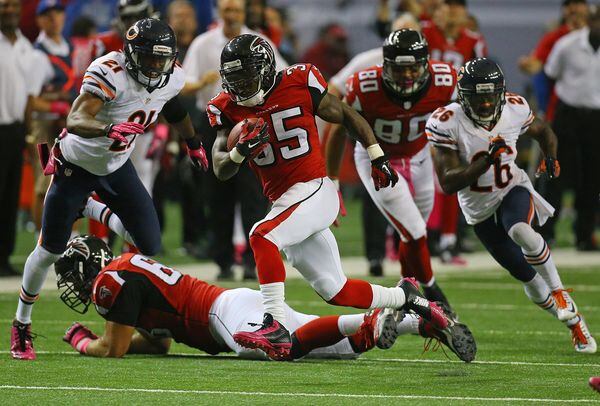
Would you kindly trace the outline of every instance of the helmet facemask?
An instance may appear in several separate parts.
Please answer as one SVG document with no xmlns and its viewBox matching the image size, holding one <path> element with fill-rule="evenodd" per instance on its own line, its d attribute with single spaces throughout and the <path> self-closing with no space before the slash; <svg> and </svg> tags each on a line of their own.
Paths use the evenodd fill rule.
<svg viewBox="0 0 600 406">
<path fill-rule="evenodd" d="M 152 49 L 144 48 L 127 43 L 125 51 L 127 62 L 127 68 L 135 80 L 150 91 L 166 86 L 170 76 L 173 72 L 177 55 L 177 52 L 168 46 L 162 45 L 153 45 Z"/>
<path fill-rule="evenodd" d="M 265 95 L 270 91 L 274 84 L 274 73 L 269 65 L 263 59 L 251 61 L 244 64 L 239 60 L 223 63 L 220 72 L 223 87 L 237 104 L 248 107 L 252 107 L 263 103 Z"/>
<path fill-rule="evenodd" d="M 505 101 L 505 93 L 503 88 L 497 87 L 492 83 L 480 83 L 475 85 L 475 89 L 461 89 L 460 84 L 459 85 L 458 99 L 466 115 L 477 124 L 487 129 L 491 129 L 496 124 L 500 117 Z"/>
<path fill-rule="evenodd" d="M 90 247 L 85 240 L 91 237 L 82 236 L 76 238 L 70 242 L 67 249 L 55 264 L 55 269 L 57 276 L 57 286 L 59 290 L 62 290 L 60 298 L 66 305 L 78 313 L 82 314 L 86 313 L 91 303 L 91 298 L 93 283 L 95 278 L 105 265 L 106 266 L 113 258 L 113 254 L 107 246 L 95 250 L 90 253 Z"/>
<path fill-rule="evenodd" d="M 397 56 L 394 60 L 384 58 L 382 77 L 385 84 L 392 90 L 400 96 L 408 97 L 417 93 L 425 86 L 430 76 L 428 68 L 428 60 L 424 59 L 416 60 L 414 56 L 410 55 Z"/>
</svg>

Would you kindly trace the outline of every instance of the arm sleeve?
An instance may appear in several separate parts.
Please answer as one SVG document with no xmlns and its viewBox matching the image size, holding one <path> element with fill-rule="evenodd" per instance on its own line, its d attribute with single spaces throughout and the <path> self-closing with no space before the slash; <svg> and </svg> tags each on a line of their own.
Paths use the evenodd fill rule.
<svg viewBox="0 0 600 406">
<path fill-rule="evenodd" d="M 131 279 L 124 283 L 118 295 L 109 311 L 103 316 L 106 320 L 121 324 L 135 327 L 136 324 L 143 305 L 142 292 L 142 286 L 139 280 Z"/>
<path fill-rule="evenodd" d="M 313 111 L 316 112 L 323 98 L 327 93 L 327 82 L 322 75 L 317 67 L 313 65 L 308 65 L 310 66 L 308 74 L 308 88 L 312 99 Z"/>
<path fill-rule="evenodd" d="M 362 107 L 357 93 L 358 79 L 356 73 L 348 78 L 345 85 L 346 91 L 345 101 L 349 105 L 355 110 L 362 113 Z"/>
<path fill-rule="evenodd" d="M 207 105 L 206 111 L 208 119 L 210 126 L 217 130 L 224 128 L 232 128 L 234 126 L 229 118 L 223 114 L 222 110 L 216 103 L 210 102 Z"/>
<path fill-rule="evenodd" d="M 438 109 L 431 115 L 426 124 L 425 132 L 431 144 L 436 147 L 458 150 L 458 142 L 452 127 L 452 122 L 454 121 L 452 118 L 452 114 L 444 116 L 444 108 Z M 449 117 L 444 122 L 442 117 Z M 452 110 L 445 110 L 446 114 Z"/>
<path fill-rule="evenodd" d="M 80 93 L 89 93 L 97 96 L 106 102 L 111 101 L 115 99 L 117 90 L 115 84 L 113 70 L 106 66 L 96 63 L 89 66 L 84 75 L 83 81 L 81 86 Z"/>
<path fill-rule="evenodd" d="M 559 40 L 552 49 L 544 66 L 544 72 L 549 78 L 553 80 L 557 80 L 561 75 L 562 71 L 562 67 L 563 41 Z"/>
<path fill-rule="evenodd" d="M 163 107 L 162 112 L 167 122 L 172 123 L 177 123 L 182 121 L 188 114 L 188 113 L 179 99 L 178 96 L 175 96 L 166 103 Z"/>
</svg>

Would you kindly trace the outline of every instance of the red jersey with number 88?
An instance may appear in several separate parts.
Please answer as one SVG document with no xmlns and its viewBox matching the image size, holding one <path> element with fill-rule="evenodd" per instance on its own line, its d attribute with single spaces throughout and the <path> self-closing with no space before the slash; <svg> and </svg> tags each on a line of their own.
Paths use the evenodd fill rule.
<svg viewBox="0 0 600 406">
<path fill-rule="evenodd" d="M 347 103 L 360 113 L 370 124 L 383 150 L 389 158 L 405 158 L 413 156 L 427 144 L 427 138 L 425 134 L 425 125 L 430 114 L 435 110 L 450 103 L 453 98 L 456 82 L 456 72 L 449 64 L 442 62 L 430 61 L 428 66 L 430 78 L 420 98 L 416 100 L 393 101 L 383 88 L 382 65 L 374 66 L 357 72 L 347 80 Z"/>
<path fill-rule="evenodd" d="M 230 129 L 245 118 L 263 118 L 268 125 L 270 139 L 264 151 L 248 163 L 261 180 L 264 194 L 273 202 L 296 183 L 308 181 L 326 176 L 324 160 L 321 154 L 319 136 L 315 120 L 316 112 L 320 102 L 327 92 L 327 83 L 315 66 L 308 64 L 297 64 L 279 72 L 274 87 L 267 95 L 264 104 L 252 107 L 240 106 L 232 100 L 227 92 L 221 92 L 207 104 L 207 113 L 212 127 Z"/>
</svg>

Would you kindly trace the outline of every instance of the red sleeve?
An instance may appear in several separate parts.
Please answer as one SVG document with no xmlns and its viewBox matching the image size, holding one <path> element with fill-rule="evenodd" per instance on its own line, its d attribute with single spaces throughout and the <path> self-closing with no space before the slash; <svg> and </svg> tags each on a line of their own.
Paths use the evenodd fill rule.
<svg viewBox="0 0 600 406">
<path fill-rule="evenodd" d="M 569 29 L 565 30 L 562 26 L 557 29 L 545 34 L 540 40 L 533 53 L 534 56 L 543 63 L 545 63 L 554 45 Z"/>
<path fill-rule="evenodd" d="M 94 282 L 92 293 L 92 300 L 95 305 L 98 312 L 103 316 L 107 314 L 113 306 L 117 298 L 118 297 L 125 282 L 119 275 L 116 270 L 107 270 L 98 275 Z"/>
<path fill-rule="evenodd" d="M 229 100 L 228 94 L 222 92 L 209 101 L 206 108 L 206 112 L 211 126 L 216 129 L 225 128 L 232 128 L 231 120 L 224 114 Z"/>
<path fill-rule="evenodd" d="M 313 106 L 313 111 L 316 112 L 320 103 L 323 98 L 327 93 L 328 84 L 317 67 L 313 65 L 308 65 L 309 67 L 307 77 L 307 83 L 309 91 L 310 92 Z"/>
<path fill-rule="evenodd" d="M 356 110 L 360 111 L 361 109 L 356 107 L 360 106 L 360 102 L 358 96 L 359 83 L 358 82 L 358 73 L 355 73 L 347 79 L 345 84 L 346 90 L 346 94 L 345 99 L 347 104 L 354 108 Z"/>
</svg>

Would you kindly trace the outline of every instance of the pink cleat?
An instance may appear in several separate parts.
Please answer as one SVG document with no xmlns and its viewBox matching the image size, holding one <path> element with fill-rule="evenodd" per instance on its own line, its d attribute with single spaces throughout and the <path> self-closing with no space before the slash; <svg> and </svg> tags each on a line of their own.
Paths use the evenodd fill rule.
<svg viewBox="0 0 600 406">
<path fill-rule="evenodd" d="M 233 336 L 234 341 L 243 347 L 253 349 L 259 349 L 265 352 L 271 359 L 280 361 L 291 360 L 290 352 L 292 345 L 289 331 L 276 320 L 274 320 L 271 314 L 265 313 L 261 327 L 257 330 L 252 332 L 242 331 L 235 333 Z"/>
<path fill-rule="evenodd" d="M 11 354 L 14 359 L 27 360 L 35 360 L 36 356 L 32 341 L 31 324 L 23 324 L 14 319 L 11 331 Z"/>
<path fill-rule="evenodd" d="M 398 285 L 404 291 L 406 299 L 403 309 L 411 311 L 430 322 L 437 328 L 442 330 L 448 327 L 448 320 L 441 307 L 434 302 L 431 302 L 425 298 L 419 290 L 418 282 L 413 278 L 403 278 Z"/>
</svg>

